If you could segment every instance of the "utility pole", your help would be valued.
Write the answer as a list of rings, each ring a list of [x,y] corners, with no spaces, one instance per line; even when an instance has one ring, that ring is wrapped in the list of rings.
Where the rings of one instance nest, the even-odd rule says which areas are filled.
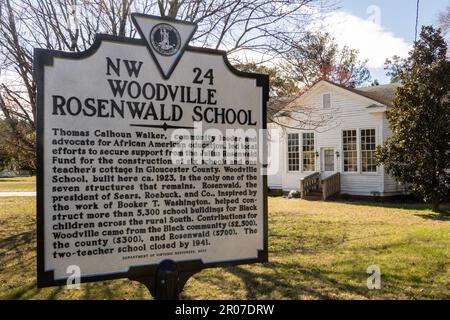
[[[419,17],[420,1],[421,0],[417,0],[416,12],[416,16],[415,31],[415,43],[417,40],[418,33]]]

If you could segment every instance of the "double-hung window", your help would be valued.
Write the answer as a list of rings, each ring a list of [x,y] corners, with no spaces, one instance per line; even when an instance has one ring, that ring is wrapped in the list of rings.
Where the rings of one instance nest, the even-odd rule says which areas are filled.
[[[303,133],[302,138],[302,153],[303,171],[306,172],[314,172],[315,170],[315,152],[314,133]]]
[[[300,151],[299,138],[299,134],[297,133],[290,133],[292,134],[288,134],[288,171],[292,172],[296,172],[300,171]]]
[[[376,143],[376,133],[375,129],[362,129],[360,133],[361,139],[361,157],[362,173],[370,173],[377,172],[377,168],[375,159]]]
[[[344,172],[358,172],[358,161],[357,138],[357,130],[343,130],[343,146]]]

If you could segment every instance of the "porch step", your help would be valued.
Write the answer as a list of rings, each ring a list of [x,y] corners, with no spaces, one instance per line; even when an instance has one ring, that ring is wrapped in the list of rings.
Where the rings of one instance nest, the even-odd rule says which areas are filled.
[[[321,201],[323,199],[322,190],[320,189],[316,189],[318,190],[313,190],[309,192],[308,193],[304,198],[304,200],[309,201]]]
[[[320,201],[324,200],[322,198],[322,196],[305,196],[303,200],[309,201],[313,202],[311,201]]]

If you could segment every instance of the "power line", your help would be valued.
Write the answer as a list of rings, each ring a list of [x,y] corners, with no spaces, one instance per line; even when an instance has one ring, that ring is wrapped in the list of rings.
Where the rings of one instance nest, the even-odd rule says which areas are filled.
[[[416,12],[416,16],[415,33],[415,43],[417,40],[418,32],[419,18],[420,2],[420,0],[417,0]]]

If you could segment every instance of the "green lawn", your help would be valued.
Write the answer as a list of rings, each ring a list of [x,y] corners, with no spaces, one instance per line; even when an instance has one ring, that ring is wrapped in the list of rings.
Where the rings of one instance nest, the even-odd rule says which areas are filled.
[[[33,177],[28,177],[6,178],[0,178],[0,192],[31,192],[36,191],[36,179],[33,175]]]
[[[450,220],[435,215],[421,205],[390,206],[356,204],[312,202],[274,198],[269,200],[270,229],[269,233],[270,249],[270,263],[202,271],[189,281],[182,296],[186,299],[450,299]],[[151,299],[147,289],[142,285],[125,280],[119,280],[83,285],[81,290],[68,290],[62,287],[39,290],[35,288],[35,202],[33,198],[0,198],[0,298],[7,299]],[[371,265],[377,265],[382,269],[382,290],[368,290],[366,286],[366,268]]]

